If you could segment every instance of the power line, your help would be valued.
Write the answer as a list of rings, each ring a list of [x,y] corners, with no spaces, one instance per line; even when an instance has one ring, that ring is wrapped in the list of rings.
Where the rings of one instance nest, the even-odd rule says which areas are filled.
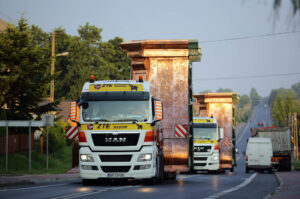
[[[269,37],[273,36],[289,34],[300,33],[300,30],[295,31],[285,32],[275,33],[265,34],[249,36],[239,37],[232,38],[228,38],[216,40],[199,41],[198,40],[199,45],[201,42],[202,44],[207,43],[211,43],[220,42],[229,41],[240,40],[247,39],[258,38]]]
[[[217,77],[205,78],[201,78],[197,79],[195,78],[192,80],[197,81],[214,80],[226,80],[241,79],[245,79],[258,78],[271,77],[288,76],[300,75],[300,71],[299,73],[291,73],[277,74],[273,74],[257,75],[243,76],[239,76],[223,77]]]

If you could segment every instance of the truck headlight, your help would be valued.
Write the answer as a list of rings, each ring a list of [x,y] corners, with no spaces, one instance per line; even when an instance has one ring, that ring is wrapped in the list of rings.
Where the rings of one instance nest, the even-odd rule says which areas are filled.
[[[219,158],[219,157],[215,155],[211,157],[212,162],[213,161],[217,161]]]
[[[139,162],[150,161],[152,160],[152,154],[150,153],[146,153],[148,154],[140,154],[137,161]]]
[[[80,160],[83,162],[94,162],[94,160],[92,156],[92,155],[85,154],[81,154],[80,156]]]

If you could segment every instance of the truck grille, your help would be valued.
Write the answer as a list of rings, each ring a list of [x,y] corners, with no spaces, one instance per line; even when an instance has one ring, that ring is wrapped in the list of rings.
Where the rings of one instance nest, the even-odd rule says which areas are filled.
[[[140,134],[136,133],[129,133],[114,135],[111,133],[107,133],[105,134],[92,134],[92,138],[95,146],[136,146],[138,142]]]
[[[202,167],[206,166],[206,163],[194,163],[194,166],[202,166]]]
[[[129,162],[131,161],[132,155],[101,155],[99,156],[102,162]]]
[[[210,152],[211,150],[211,146],[194,146],[194,152]]]
[[[102,171],[106,173],[115,172],[127,172],[129,171],[131,166],[101,166],[101,169],[104,170]]]
[[[194,157],[194,160],[199,161],[206,161],[207,159],[207,157]]]

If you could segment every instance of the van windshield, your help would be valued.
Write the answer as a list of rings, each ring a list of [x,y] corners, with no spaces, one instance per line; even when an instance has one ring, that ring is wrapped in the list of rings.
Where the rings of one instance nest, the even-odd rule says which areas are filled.
[[[113,101],[87,101],[88,106],[85,110],[83,107],[82,111],[83,121],[92,121],[97,122],[95,121],[117,122],[134,121],[141,122],[149,120],[149,100],[132,101],[124,100],[125,101],[119,100]]]
[[[217,140],[218,138],[217,128],[193,128],[193,133],[194,139],[202,139],[213,140]]]

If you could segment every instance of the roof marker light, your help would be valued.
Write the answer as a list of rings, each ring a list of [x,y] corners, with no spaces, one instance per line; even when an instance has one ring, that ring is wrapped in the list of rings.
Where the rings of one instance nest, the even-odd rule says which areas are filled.
[[[89,78],[90,83],[94,83],[95,79],[94,75],[90,75],[90,80]]]
[[[143,75],[139,75],[139,82],[143,82]]]

